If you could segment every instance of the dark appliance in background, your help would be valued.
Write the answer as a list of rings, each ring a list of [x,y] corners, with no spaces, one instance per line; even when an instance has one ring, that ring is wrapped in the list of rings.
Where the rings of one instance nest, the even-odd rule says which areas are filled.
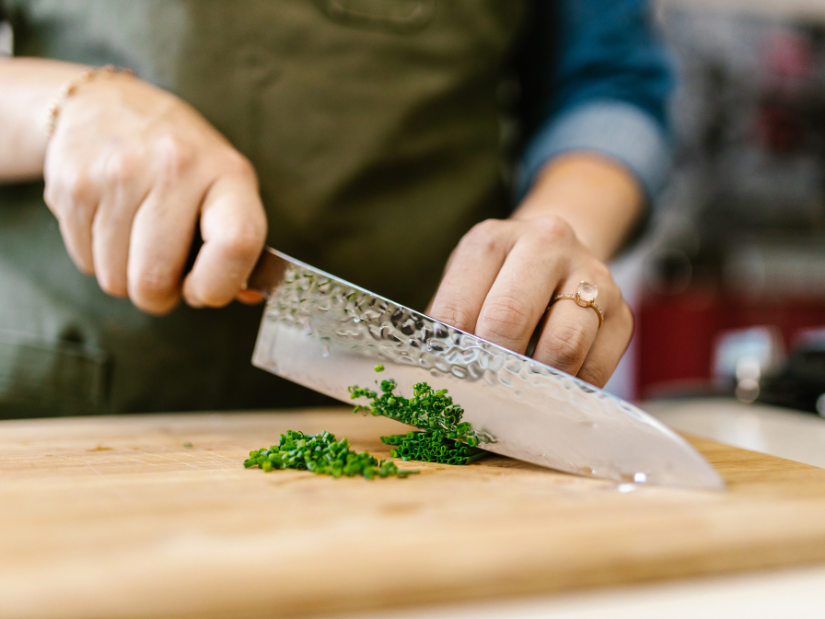
[[[780,372],[773,376],[767,376],[759,386],[757,401],[817,413],[825,418],[825,329],[818,329],[801,333],[797,338],[794,348]]]
[[[658,17],[680,73],[681,83],[673,108],[677,151],[674,180],[665,197],[653,249],[648,255],[640,306],[637,310],[637,394],[639,398],[720,391],[734,393],[735,383],[722,383],[714,373],[714,360],[720,356],[717,347],[726,332],[759,325],[773,330],[785,351],[789,349],[788,364],[760,376],[762,383],[755,397],[814,411],[817,396],[825,391],[825,369],[820,350],[798,335],[809,328],[825,326],[825,2],[820,16],[808,14],[805,19],[780,14],[742,14],[676,0],[659,3]]]

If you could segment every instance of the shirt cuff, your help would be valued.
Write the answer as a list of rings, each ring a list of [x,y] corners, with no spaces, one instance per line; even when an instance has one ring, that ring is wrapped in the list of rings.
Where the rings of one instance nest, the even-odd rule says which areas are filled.
[[[561,154],[573,151],[587,151],[596,152],[616,160],[628,168],[640,182],[650,203],[664,185],[671,167],[671,151],[665,131],[652,115],[634,105],[620,101],[604,100],[577,106],[546,122],[538,131],[529,143],[523,155],[519,172],[516,177],[517,197],[521,200],[530,188],[536,176],[549,160]]]

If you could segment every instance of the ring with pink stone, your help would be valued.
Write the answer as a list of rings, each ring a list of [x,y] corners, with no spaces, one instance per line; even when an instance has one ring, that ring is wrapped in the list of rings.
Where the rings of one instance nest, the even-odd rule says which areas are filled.
[[[560,299],[567,299],[572,300],[581,307],[586,308],[591,308],[595,310],[599,318],[599,330],[604,322],[604,315],[601,309],[595,301],[598,295],[598,287],[594,284],[585,281],[581,281],[578,286],[575,294],[560,294],[555,296],[548,307]]]

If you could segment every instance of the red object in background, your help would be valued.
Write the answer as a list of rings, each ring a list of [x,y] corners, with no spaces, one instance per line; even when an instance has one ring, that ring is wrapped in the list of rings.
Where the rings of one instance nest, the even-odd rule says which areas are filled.
[[[789,30],[783,30],[768,37],[763,43],[761,51],[761,62],[765,72],[764,78],[768,91],[783,95],[791,98],[796,98],[814,76],[816,67],[813,43],[807,36],[797,31]]]
[[[811,130],[806,119],[799,106],[809,92],[816,74],[815,56],[812,42],[804,35],[798,32],[783,30],[767,38],[763,43],[761,52],[764,74],[762,78],[762,95],[754,121],[754,130],[757,141],[770,152],[782,154],[794,153],[804,147],[805,141]]]
[[[780,154],[788,154],[799,151],[804,145],[809,131],[804,118],[798,112],[785,105],[778,103],[763,103],[757,111],[755,126],[756,139],[768,151]]]
[[[723,331],[763,325],[776,326],[782,334],[784,345],[788,347],[796,333],[803,329],[825,325],[825,301],[806,299],[753,300],[726,296],[712,289],[691,291],[675,296],[645,295],[636,314],[637,378],[637,396],[642,399],[670,386],[706,384],[710,382],[714,342]]]

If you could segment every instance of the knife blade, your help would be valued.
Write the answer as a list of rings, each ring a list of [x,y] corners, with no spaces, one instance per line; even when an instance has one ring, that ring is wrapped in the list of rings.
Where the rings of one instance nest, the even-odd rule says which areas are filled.
[[[695,489],[720,490],[726,486],[714,468],[686,441],[635,406],[566,373],[467,333],[396,303],[272,249],[266,247],[249,280],[248,288],[265,293],[267,300],[253,355],[253,365],[353,405],[348,386],[375,388],[375,365],[385,365],[381,378],[395,379],[398,393],[411,398],[414,383],[427,382],[435,389],[446,389],[455,402],[465,410],[463,419],[492,441],[479,445],[488,451],[557,470],[624,483],[642,483]]]

